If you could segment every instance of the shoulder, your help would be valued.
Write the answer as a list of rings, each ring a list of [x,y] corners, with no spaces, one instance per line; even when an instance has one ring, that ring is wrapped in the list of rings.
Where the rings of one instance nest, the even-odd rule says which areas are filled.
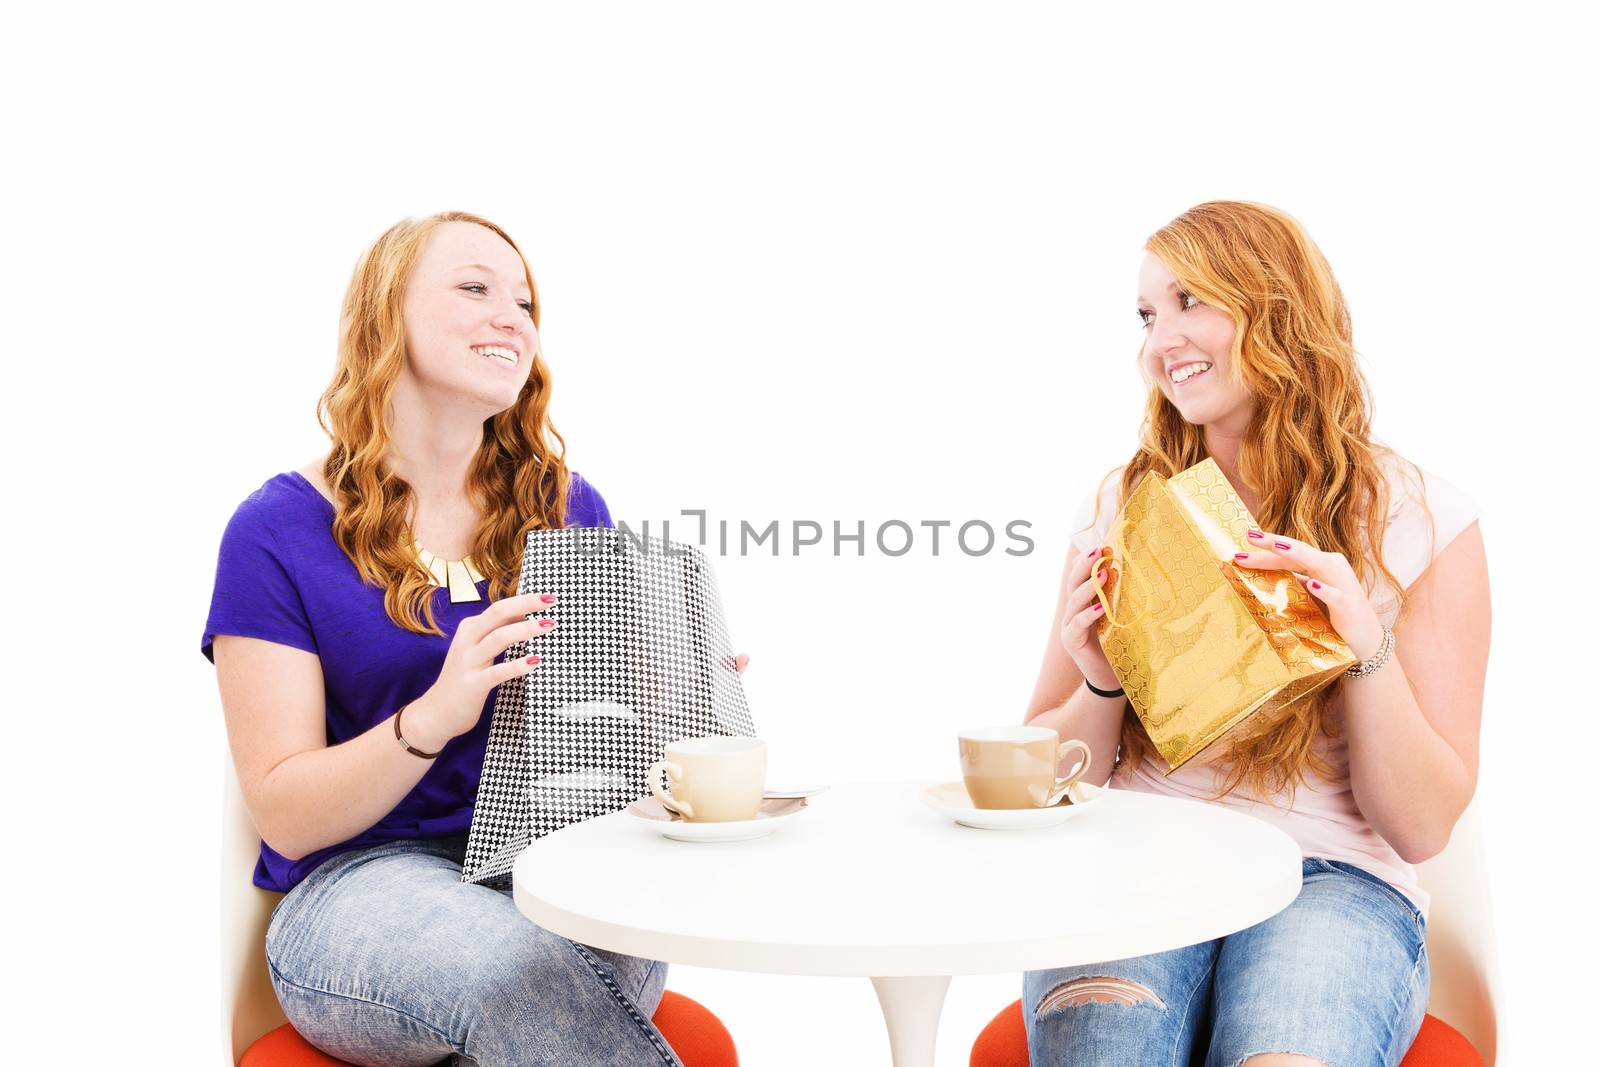
[[[289,484],[296,488],[300,488],[295,482],[294,475],[298,475],[301,480],[328,503],[330,507],[334,506],[333,495],[323,472],[323,461],[315,460],[299,468],[293,472],[288,472],[278,477],[289,479]]]
[[[1080,502],[1070,527],[1071,543],[1079,552],[1085,551],[1103,542],[1117,513],[1121,481],[1126,464],[1114,468],[1103,476],[1097,485],[1088,489]]]
[[[331,514],[333,505],[320,494],[300,472],[289,471],[274,475],[246,497],[236,508],[228,524],[229,532],[263,531],[268,532],[325,513]]]
[[[319,538],[331,545],[326,528],[333,509],[299,474],[288,472],[270,478],[237,505],[223,532],[219,548],[211,605],[200,650],[211,659],[213,636],[223,634],[256,637],[316,653],[317,647],[296,575],[304,563],[308,545],[317,546]]]
[[[1098,484],[1088,490],[1079,504],[1077,517],[1074,524],[1075,528],[1095,523],[1108,524],[1117,509],[1122,475],[1127,466],[1123,463],[1102,476]],[[1112,512],[1112,516],[1105,515],[1108,509]]]
[[[577,471],[571,471],[566,506],[566,524],[572,527],[612,527],[614,524],[606,502],[598,490]]]
[[[1381,539],[1385,562],[1405,586],[1409,586],[1457,537],[1481,518],[1481,507],[1473,496],[1454,481],[1386,449],[1380,456],[1380,464],[1386,475],[1390,495],[1385,528]]]
[[[333,506],[297,472],[284,472],[271,477],[238,504],[226,523],[220,541],[219,572],[243,572],[274,560],[286,574],[295,570],[288,561],[292,547],[315,543],[319,536],[325,537],[333,515]]]
[[[1442,549],[1458,534],[1481,516],[1481,508],[1476,499],[1458,483],[1433,470],[1428,469],[1387,449],[1380,457],[1380,464],[1386,475],[1390,493],[1387,520],[1389,529],[1410,532],[1414,526],[1431,526],[1440,542],[1436,549]]]

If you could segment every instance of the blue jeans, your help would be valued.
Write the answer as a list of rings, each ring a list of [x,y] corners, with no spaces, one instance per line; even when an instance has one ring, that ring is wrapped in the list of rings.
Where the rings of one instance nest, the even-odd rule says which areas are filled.
[[[1235,1067],[1253,1054],[1298,1053],[1336,1067],[1393,1067],[1402,1059],[1421,1026],[1430,990],[1424,919],[1406,896],[1375,876],[1346,863],[1309,857],[1303,861],[1303,889],[1288,907],[1260,924],[1218,939],[1170,951],[1122,960],[1025,973],[1023,1005],[1032,1067],[1067,1065],[1142,1065]]]
[[[538,927],[517,910],[509,892],[461,882],[466,835],[438,839],[395,841],[335,856],[318,867],[279,902],[268,929],[266,951],[273,986],[290,1022],[312,1044],[343,1061],[376,1067],[419,1067],[446,1061],[493,1067],[512,1064],[680,1065],[676,1057],[650,1021],[664,988],[666,965],[582,946]]]

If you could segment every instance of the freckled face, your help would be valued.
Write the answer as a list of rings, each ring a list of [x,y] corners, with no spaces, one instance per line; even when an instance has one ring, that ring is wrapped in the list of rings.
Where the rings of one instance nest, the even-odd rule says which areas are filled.
[[[403,300],[408,372],[419,389],[447,401],[456,401],[485,409],[486,418],[513,405],[529,377],[534,353],[538,350],[538,334],[532,320],[532,299],[520,255],[496,233],[472,222],[449,222],[434,228],[409,280]]]
[[[1188,423],[1199,425],[1216,423],[1251,410],[1252,398],[1245,386],[1231,382],[1231,353],[1236,331],[1234,321],[1225,311],[1205,305],[1184,290],[1159,257],[1147,254],[1140,267],[1137,306],[1146,336],[1141,359],[1144,371]]]

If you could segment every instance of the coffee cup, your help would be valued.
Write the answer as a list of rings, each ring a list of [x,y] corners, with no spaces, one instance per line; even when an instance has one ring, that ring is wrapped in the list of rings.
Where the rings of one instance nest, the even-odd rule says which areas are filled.
[[[648,784],[656,799],[666,808],[693,822],[723,822],[755,819],[763,798],[767,761],[766,742],[750,737],[711,736],[676,740],[665,745],[664,759],[654,764],[647,773]],[[663,774],[671,786],[670,794],[661,786]]]
[[[963,780],[974,807],[982,809],[1017,809],[1047,807],[1056,804],[1088,771],[1091,760],[1090,748],[1081,740],[1060,741],[1055,730],[1034,726],[988,726],[962,731],[958,737]],[[1076,751],[1082,758],[1070,777],[1058,778],[1056,769]]]

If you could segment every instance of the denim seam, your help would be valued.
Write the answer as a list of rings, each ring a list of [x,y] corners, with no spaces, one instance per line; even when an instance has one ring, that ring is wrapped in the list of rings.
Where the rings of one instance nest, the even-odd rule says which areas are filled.
[[[445,1033],[426,1021],[401,1008],[368,998],[304,984],[287,977],[278,969],[268,956],[267,963],[272,975],[285,985],[303,991],[350,1001],[386,1010],[414,1022],[424,1030],[435,1035],[455,1052],[464,1053],[464,1049],[457,1049],[454,1041]]]
[[[1412,971],[1407,986],[1408,1000],[1400,1005],[1386,1021],[1383,1049],[1389,1054],[1393,1054],[1400,1020],[1421,992],[1419,984],[1421,966],[1426,956],[1426,926],[1419,910],[1401,890],[1375,875],[1351,864],[1333,867],[1334,871],[1373,884],[1396,899],[1411,917],[1416,939]]]
[[[1418,952],[1410,980],[1407,985],[1408,999],[1399,1005],[1387,1021],[1386,1031],[1383,1048],[1387,1055],[1392,1056],[1397,1050],[1404,1057],[1406,1049],[1396,1049],[1396,1044],[1399,1022],[1413,1007],[1414,1000],[1421,994],[1418,984],[1421,963],[1425,956],[1425,943],[1422,950]]]
[[[1426,940],[1420,945],[1414,965],[1409,987],[1411,999],[1405,1006],[1414,1013],[1414,1003],[1419,998],[1423,998],[1425,1003],[1426,992],[1421,985],[1421,968],[1427,957]],[[1389,1038],[1390,1047],[1392,1048],[1398,1023],[1398,1017],[1395,1026],[1391,1026]]]
[[[1194,984],[1186,1001],[1181,1026],[1178,1033],[1179,1040],[1174,1045],[1171,1052],[1173,1058],[1169,1062],[1172,1067],[1181,1067],[1176,1058],[1182,1043],[1182,1037],[1189,1027],[1190,1009],[1194,998],[1202,988],[1207,988],[1206,976],[1211,976],[1213,983],[1217,956],[1213,954],[1211,962],[1207,966],[1206,974]],[[1193,1059],[1192,1055],[1186,1059]]]
[[[672,1067],[680,1067],[674,1054],[648,1020],[643,1018],[636,1006],[616,983],[605,964],[584,946],[569,940],[571,947],[590,967],[618,1002],[638,1025],[641,1031],[661,1055],[662,1062]]]
[[[638,989],[634,995],[635,1002],[648,985],[650,980],[660,965],[660,961],[652,960],[641,981]]]

